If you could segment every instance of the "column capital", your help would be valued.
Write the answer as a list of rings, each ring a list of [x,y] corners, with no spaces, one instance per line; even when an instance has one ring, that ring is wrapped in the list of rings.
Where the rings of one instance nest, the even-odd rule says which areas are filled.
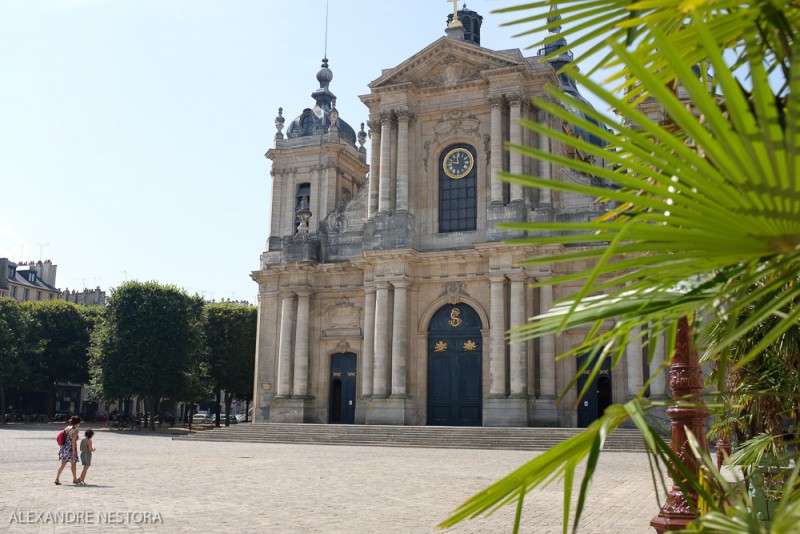
[[[391,111],[384,111],[380,113],[380,122],[382,126],[390,124],[392,120],[393,116],[393,112]]]
[[[291,290],[283,290],[281,291],[280,291],[279,295],[281,299],[290,299],[295,297],[296,295],[295,291]]]
[[[374,286],[364,286],[365,295],[366,294],[376,293],[376,287]]]
[[[506,277],[512,282],[525,282],[528,278],[528,276],[524,273],[517,272],[515,273],[509,273]]]
[[[524,102],[524,96],[522,92],[513,92],[506,95],[506,98],[510,106],[518,106]]]
[[[505,274],[490,274],[489,277],[490,282],[494,284],[495,283],[501,283],[505,282],[506,276]]]
[[[399,109],[394,111],[398,122],[410,122],[414,119],[414,114],[410,110],[406,109]]]
[[[491,95],[487,98],[491,108],[494,109],[502,107],[503,103],[504,103],[504,99],[502,95]]]
[[[405,289],[409,287],[411,283],[412,282],[405,280],[397,280],[391,282],[392,286],[397,289],[398,288]]]
[[[387,281],[379,281],[375,283],[376,288],[379,289],[383,289],[387,290],[391,284]]]
[[[308,298],[313,293],[311,290],[307,289],[300,289],[295,291],[295,293],[298,297],[303,298]]]

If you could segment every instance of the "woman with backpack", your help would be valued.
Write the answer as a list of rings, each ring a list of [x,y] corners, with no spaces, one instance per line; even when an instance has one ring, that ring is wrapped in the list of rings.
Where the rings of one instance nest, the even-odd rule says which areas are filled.
[[[80,485],[80,481],[77,477],[76,468],[76,464],[78,460],[78,450],[77,443],[79,435],[78,427],[81,425],[81,418],[77,416],[72,416],[69,420],[69,426],[63,430],[64,435],[63,444],[60,445],[58,458],[61,462],[54,484],[61,485],[59,478],[67,463],[70,463],[73,479],[73,484]]]

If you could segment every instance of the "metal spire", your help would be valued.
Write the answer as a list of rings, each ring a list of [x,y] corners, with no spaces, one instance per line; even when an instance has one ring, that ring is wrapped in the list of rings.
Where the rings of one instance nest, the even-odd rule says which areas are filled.
[[[327,58],[327,53],[328,31],[328,20],[329,4],[329,0],[326,0],[326,7],[325,28],[324,53],[323,57]]]
[[[550,14],[547,19],[548,25],[555,22],[560,22],[562,19],[560,14],[556,3],[552,3],[550,10]],[[560,33],[562,28],[560,24],[549,28],[548,32],[556,34]]]

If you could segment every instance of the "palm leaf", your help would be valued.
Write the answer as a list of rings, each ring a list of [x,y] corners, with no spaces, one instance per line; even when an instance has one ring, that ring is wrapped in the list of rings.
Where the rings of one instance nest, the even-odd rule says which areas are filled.
[[[608,43],[615,43],[633,50],[638,64],[644,65],[667,86],[682,78],[676,75],[672,64],[663,57],[654,36],[655,31],[661,32],[670,39],[687,65],[702,65],[707,57],[704,49],[696,45],[701,25],[716,44],[736,53],[734,69],[752,59],[765,62],[768,74],[777,71],[788,72],[795,31],[800,21],[800,6],[789,0],[770,1],[766,0],[744,3],[733,0],[647,0],[643,1],[617,0],[559,0],[543,0],[497,10],[496,13],[531,14],[505,24],[509,26],[528,25],[532,28],[518,33],[517,38],[540,34],[542,29],[561,27],[561,32],[536,41],[527,48],[541,48],[561,37],[570,41],[572,49],[584,50],[574,60],[590,66],[589,75],[604,68],[612,71],[607,82],[618,81],[615,90],[628,90],[628,98],[638,101],[647,94],[648,87],[637,85],[629,64],[607,48]],[[749,34],[757,38],[753,46],[742,48],[744,36]],[[569,47],[561,46],[547,57],[553,57],[570,51]],[[547,22],[546,18],[558,14],[561,20]],[[694,19],[695,24],[688,24],[689,17]]]
[[[519,153],[617,184],[618,189],[583,183],[506,174],[507,181],[609,199],[610,215],[588,224],[520,223],[504,226],[527,234],[519,243],[575,246],[526,261],[530,264],[590,260],[592,268],[550,279],[551,285],[582,280],[582,288],[514,332],[515,339],[522,340],[587,325],[591,333],[570,353],[594,353],[585,368],[595,370],[604,356],[616,363],[636,327],[667,333],[667,354],[672,354],[678,319],[695,314],[705,319],[749,312],[747,320],[724,331],[718,346],[728,348],[770,319],[770,326],[742,359],[746,361],[798,323],[800,308],[787,312],[787,305],[800,299],[800,284],[787,283],[800,271],[800,188],[795,171],[800,168],[796,138],[785,135],[800,129],[800,102],[795,91],[780,99],[770,85],[768,57],[776,37],[763,37],[752,26],[761,15],[728,2],[682,4],[696,10],[689,30],[663,10],[676,4],[665,0],[624,5],[631,18],[612,8],[601,23],[613,29],[609,53],[639,85],[642,94],[649,94],[665,108],[671,127],[651,121],[628,97],[619,97],[573,69],[568,73],[628,120],[617,125],[584,103],[552,89],[549,93],[567,106],[541,99],[534,104],[562,121],[590,131],[614,147],[609,151],[534,122],[524,123],[533,132],[576,147],[610,163],[605,169],[532,147],[510,147]],[[720,504],[645,421],[643,400],[636,399],[623,406],[613,406],[583,433],[551,449],[463,504],[442,526],[447,526],[515,502],[520,506],[526,493],[560,478],[565,481],[564,528],[567,532],[576,465],[587,458],[590,466],[579,489],[573,531],[580,521],[595,461],[606,436],[629,417],[642,432],[657,473],[666,468],[682,489],[697,492],[713,509],[703,519],[710,528],[731,528],[751,525],[746,509]],[[696,56],[712,65],[719,95],[709,95],[707,84],[695,78],[690,67]],[[744,42],[768,51],[743,55],[731,65],[725,64],[725,48]],[[687,107],[664,81],[668,77],[680,79],[693,105]],[[582,5],[596,9],[602,2],[565,1],[560,12],[578,14]],[[750,89],[745,91],[737,79],[736,68],[749,61]],[[609,128],[599,128],[566,108],[576,108]],[[724,18],[716,9],[736,11],[741,17]],[[659,58],[642,62],[642,54],[657,50]],[[791,7],[785,16],[796,26],[797,10]],[[635,52],[627,49],[631,37],[638,42]],[[790,80],[791,87],[800,90],[797,75]],[[615,319],[609,328],[600,328],[608,319]],[[622,3],[609,0],[606,5],[620,7]],[[524,7],[544,7],[546,1]]]

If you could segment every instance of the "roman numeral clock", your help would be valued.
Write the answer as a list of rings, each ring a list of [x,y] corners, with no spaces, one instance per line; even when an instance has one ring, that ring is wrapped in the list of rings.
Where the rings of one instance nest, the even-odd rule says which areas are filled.
[[[453,149],[447,153],[443,160],[443,171],[449,178],[456,179],[460,179],[468,175],[474,166],[474,159],[469,150],[460,147]]]

